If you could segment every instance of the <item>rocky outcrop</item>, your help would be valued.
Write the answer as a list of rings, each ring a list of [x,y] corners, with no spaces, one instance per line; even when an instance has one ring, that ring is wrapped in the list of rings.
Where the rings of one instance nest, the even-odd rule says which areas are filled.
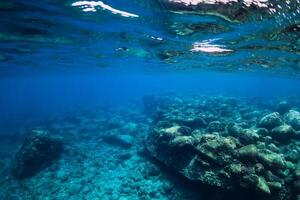
[[[236,104],[229,105],[226,100],[221,98],[213,101],[222,104],[226,104],[230,108],[225,117],[219,114],[219,120],[214,120],[206,117],[220,109],[210,104],[205,105],[211,99],[200,100],[195,98],[194,101],[171,103],[165,103],[159,114],[145,143],[147,152],[154,158],[168,167],[194,183],[210,187],[233,194],[236,192],[240,194],[242,199],[249,199],[246,194],[252,194],[251,198],[262,199],[287,200],[295,199],[300,193],[298,190],[300,173],[298,173],[299,152],[293,154],[289,154],[291,148],[300,148],[300,143],[296,139],[296,132],[291,125],[287,124],[279,113],[274,113],[263,115],[258,119],[253,115],[252,119],[244,120],[244,123],[240,121],[240,115],[236,112],[244,107],[242,103],[237,110]],[[205,125],[191,127],[173,119],[184,114],[185,118],[194,117],[196,112],[206,120],[211,122]],[[256,120],[258,124],[251,124]],[[189,110],[187,115],[187,106]]]
[[[12,166],[11,167],[12,173],[15,177],[19,179],[26,178],[32,176],[38,172],[42,169],[50,165],[53,161],[59,157],[62,152],[63,148],[63,143],[61,138],[50,134],[44,130],[32,130],[26,134],[23,142],[21,146],[18,150],[12,162]]]

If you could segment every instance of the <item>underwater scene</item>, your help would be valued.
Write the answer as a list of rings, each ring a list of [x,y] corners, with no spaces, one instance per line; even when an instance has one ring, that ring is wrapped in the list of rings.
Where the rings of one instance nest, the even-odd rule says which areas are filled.
[[[300,0],[76,0],[0,0],[0,193],[0,200],[254,200],[300,200]]]

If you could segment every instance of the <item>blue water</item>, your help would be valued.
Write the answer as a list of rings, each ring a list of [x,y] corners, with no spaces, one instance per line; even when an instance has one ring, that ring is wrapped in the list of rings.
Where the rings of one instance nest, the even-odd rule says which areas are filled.
[[[281,76],[267,75],[241,74],[211,72],[191,73],[154,73],[148,72],[143,74],[134,72],[133,73],[125,72],[119,73],[114,70],[96,71],[92,70],[92,75],[88,72],[79,73],[55,73],[48,75],[33,75],[18,77],[1,78],[1,85],[2,97],[0,101],[2,114],[1,119],[1,133],[9,129],[17,130],[25,121],[43,119],[48,115],[60,113],[61,114],[85,108],[93,109],[93,107],[104,105],[109,105],[125,102],[131,99],[140,99],[145,95],[149,94],[180,93],[208,95],[227,95],[257,98],[269,100],[274,99],[286,98],[300,95],[300,80]]]
[[[3,154],[5,159],[0,166],[0,173],[7,179],[0,182],[4,189],[0,191],[0,198],[7,199],[145,199],[147,197],[113,194],[117,191],[94,196],[95,191],[88,188],[86,194],[73,188],[75,194],[65,194],[63,190],[51,190],[52,194],[43,195],[41,191],[34,191],[33,184],[40,185],[43,190],[47,181],[47,170],[23,183],[27,189],[20,189],[16,183],[9,185],[7,181],[10,176],[9,164],[23,136],[24,130],[39,127],[51,127],[72,118],[87,117],[82,113],[99,113],[95,119],[104,118],[106,122],[111,119],[116,111],[103,111],[122,107],[129,116],[125,120],[134,122],[135,118],[130,118],[130,112],[142,112],[143,108],[142,100],[145,95],[162,96],[174,95],[183,98],[190,95],[204,95],[209,97],[222,96],[251,99],[265,105],[268,110],[270,101],[277,103],[283,100],[299,101],[300,93],[300,3],[296,0],[286,3],[280,3],[275,12],[261,13],[259,9],[247,10],[234,19],[210,13],[189,13],[174,9],[162,0],[133,0],[129,1],[113,0],[105,0],[100,4],[111,7],[104,9],[99,6],[76,6],[73,1],[44,0],[40,1],[28,0],[2,0],[0,4],[0,129],[0,137],[19,136],[15,139],[12,137],[11,144],[3,144]],[[177,196],[150,196],[149,199],[192,199],[192,197],[181,195],[188,193],[186,186],[177,186],[176,190],[180,191]],[[162,175],[160,182],[149,187],[156,188],[161,183],[172,182],[172,175]],[[114,178],[121,176],[126,179],[131,168],[123,167],[120,174],[110,175]],[[74,145],[81,140],[80,132],[71,136],[68,142]],[[151,127],[151,117],[139,114],[140,119],[144,117],[143,126]],[[66,158],[62,159],[56,168],[51,170],[62,169]],[[9,191],[16,191],[17,195],[8,197]],[[112,188],[120,186],[113,182],[108,184]],[[107,148],[106,156],[115,151]],[[55,187],[69,188],[62,185],[55,183]],[[146,159],[140,162],[145,164],[151,161]],[[133,169],[138,166],[132,161]],[[144,130],[144,138],[149,133]],[[93,143],[93,135],[88,142]],[[121,16],[125,13],[133,16]]]

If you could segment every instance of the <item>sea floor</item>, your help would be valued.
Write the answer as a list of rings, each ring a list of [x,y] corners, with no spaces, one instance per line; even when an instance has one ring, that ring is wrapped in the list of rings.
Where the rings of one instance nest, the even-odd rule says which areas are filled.
[[[12,158],[22,141],[18,136],[16,141],[10,140],[1,140],[1,150],[2,158],[0,164],[0,171],[1,175],[0,180],[0,199],[11,200],[29,200],[33,199],[42,200],[103,199],[115,200],[156,199],[191,199],[199,195],[191,191],[169,173],[163,171],[143,153],[143,146],[151,121],[138,107],[136,104],[120,106],[121,107],[90,112],[80,112],[71,117],[53,119],[45,125],[41,124],[39,128],[47,129],[54,133],[63,137],[65,147],[62,156],[48,167],[40,171],[31,177],[20,180],[13,178],[10,174],[10,165]],[[121,135],[121,141],[105,139],[105,136],[113,134]]]
[[[51,200],[100,199],[107,200],[163,199],[180,200],[207,199],[209,195],[198,192],[180,177],[162,166],[145,154],[144,145],[153,122],[151,111],[155,106],[150,97],[150,101],[146,99],[146,106],[141,106],[141,100],[113,107],[99,108],[92,111],[80,111],[64,117],[54,117],[40,124],[38,128],[45,129],[62,137],[64,142],[64,150],[62,155],[49,166],[37,172],[34,176],[19,180],[11,176],[11,162],[18,147],[22,142],[22,135],[12,139],[1,140],[0,151],[1,156],[0,165],[0,199],[7,200],[36,200]],[[266,107],[262,112],[265,113],[274,106],[265,101],[261,103],[252,101],[253,104]],[[176,101],[182,101],[178,96]]]

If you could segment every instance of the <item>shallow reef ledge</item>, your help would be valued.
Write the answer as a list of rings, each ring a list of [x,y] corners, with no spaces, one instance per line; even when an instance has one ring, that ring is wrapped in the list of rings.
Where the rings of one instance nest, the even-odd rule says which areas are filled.
[[[281,104],[277,106],[281,112],[272,112],[253,103],[246,101],[221,97],[219,98],[194,98],[187,100],[173,100],[165,101],[159,107],[151,130],[145,142],[146,152],[165,166],[183,176],[183,179],[188,180],[199,186],[199,191],[203,188],[213,188],[217,191],[223,191],[229,198],[238,199],[245,199],[300,200],[300,167],[299,162],[300,150],[299,133],[300,113],[294,108],[289,110],[283,109]],[[189,126],[186,122],[198,121],[202,118],[200,126]],[[203,121],[208,124],[204,126]]]

